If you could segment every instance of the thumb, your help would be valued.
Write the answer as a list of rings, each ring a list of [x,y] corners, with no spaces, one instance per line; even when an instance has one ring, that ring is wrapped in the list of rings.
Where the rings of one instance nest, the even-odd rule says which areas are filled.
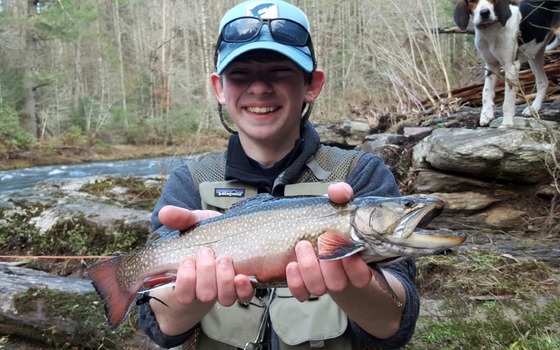
[[[175,206],[168,205],[161,208],[158,214],[158,218],[162,224],[172,229],[181,230],[185,230],[205,219],[219,215],[219,212],[207,210],[191,210]]]

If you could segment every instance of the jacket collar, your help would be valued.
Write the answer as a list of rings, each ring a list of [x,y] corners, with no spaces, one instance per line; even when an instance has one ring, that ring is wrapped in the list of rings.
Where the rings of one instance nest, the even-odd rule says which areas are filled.
[[[231,136],[229,142],[226,155],[225,180],[235,180],[258,187],[259,192],[267,192],[276,195],[282,195],[284,185],[296,182],[308,162],[316,152],[320,144],[320,139],[318,134],[310,122],[306,122],[302,129],[302,137],[296,141],[294,148],[286,157],[276,164],[281,164],[281,168],[277,170],[278,176],[271,174],[265,174],[246,154],[241,144],[237,134]]]

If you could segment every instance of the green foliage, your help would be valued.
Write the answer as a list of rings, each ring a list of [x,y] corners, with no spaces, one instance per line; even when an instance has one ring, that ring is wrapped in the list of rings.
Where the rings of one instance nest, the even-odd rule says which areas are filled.
[[[98,226],[89,222],[82,217],[76,217],[71,220],[60,222],[54,225],[47,233],[34,237],[34,254],[49,255],[112,255],[117,252],[120,253],[129,252],[143,245],[146,239],[147,232],[138,232],[134,230],[129,230],[122,227],[115,229],[114,234],[109,234],[106,227]]]
[[[171,110],[169,118],[170,118],[171,130],[175,133],[177,137],[182,137],[188,134],[196,133],[200,120],[201,112],[197,109],[183,109],[181,110]]]
[[[8,159],[12,157],[12,155],[19,151],[24,150],[31,146],[34,141],[34,136],[24,131],[19,124],[19,119],[15,110],[6,105],[0,105],[0,159]]]
[[[554,278],[554,269],[540,261],[529,259],[516,259],[504,254],[483,250],[467,250],[453,255],[424,257],[418,259],[418,289],[426,305],[430,305],[425,301],[431,299],[435,305],[428,312],[434,315],[419,317],[416,332],[412,341],[406,348],[410,350],[423,349],[440,349],[444,350],[469,349],[551,350],[560,348],[560,302],[557,289],[551,283]]]
[[[50,319],[63,321],[68,319],[75,321],[75,328],[69,338],[67,333],[54,328],[49,332],[30,332],[31,338],[36,337],[41,343],[56,345],[56,349],[78,349],[77,344],[82,349],[111,349],[120,348],[119,342],[134,333],[134,327],[127,323],[113,331],[109,330],[102,305],[96,292],[82,295],[47,288],[37,289],[31,288],[27,292],[17,294],[14,298],[14,306],[19,313],[34,313],[41,314]]]
[[[19,69],[11,69],[5,66],[5,63],[0,54],[0,105],[5,106],[11,106],[16,110],[21,109],[24,104],[23,77],[23,72]]]
[[[41,234],[36,227],[29,223],[30,218],[35,217],[37,214],[23,214],[17,215],[6,215],[4,224],[0,230],[0,252],[7,248],[13,253],[25,255],[111,255],[118,253],[129,252],[144,245],[148,232],[140,228],[136,229],[126,228],[123,224],[114,228],[112,232],[107,232],[107,227],[94,224],[83,217],[77,216],[71,219],[57,223],[45,233]],[[0,212],[0,218],[5,216]]]
[[[504,303],[492,302],[472,306],[471,312],[476,312],[481,309],[485,317],[481,319],[466,318],[462,315],[456,315],[428,322],[420,337],[429,349],[494,349],[527,350],[531,349],[552,350],[560,348],[560,334],[553,331],[552,327],[560,315],[560,301],[556,300],[549,303],[543,308],[539,307],[536,302],[522,306],[515,302]],[[456,309],[462,309],[459,305]],[[510,313],[514,316],[506,316]]]
[[[89,141],[87,137],[82,133],[82,129],[78,126],[71,126],[65,133],[62,137],[61,141],[62,141],[63,145],[67,146],[76,147],[84,147],[88,145]]]
[[[151,211],[154,207],[161,194],[161,186],[147,186],[143,180],[135,177],[125,177],[113,176],[93,181],[86,184],[79,190],[99,197],[110,198],[110,203],[117,203],[122,206],[128,208]],[[125,189],[123,191],[113,192],[114,187]]]
[[[96,10],[94,3],[83,1],[68,1],[64,2],[50,2],[49,5],[43,8],[35,23],[35,28],[41,37],[52,38],[57,38],[69,42],[75,41],[85,35],[91,36],[95,35],[87,25],[95,21],[100,15]]]

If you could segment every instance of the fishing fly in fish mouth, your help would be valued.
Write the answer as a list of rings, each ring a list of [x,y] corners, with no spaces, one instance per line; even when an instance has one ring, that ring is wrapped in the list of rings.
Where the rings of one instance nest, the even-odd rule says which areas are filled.
[[[163,237],[136,253],[118,256],[98,263],[89,269],[89,277],[104,302],[109,323],[113,328],[122,323],[141,289],[172,282],[179,262],[185,256],[194,255],[201,246],[211,247],[215,252],[232,258],[236,272],[251,276],[256,288],[286,286],[285,270],[288,263],[295,260],[294,246],[301,240],[311,241],[320,259],[330,260],[358,254],[378,272],[375,277],[398,304],[398,299],[390,288],[377,267],[413,257],[432,255],[463,243],[467,237],[464,233],[441,230],[422,229],[443,210],[444,202],[438,199],[427,197],[366,197],[356,198],[346,204],[335,204],[326,197],[273,197],[267,194],[262,194],[238,203],[223,215],[205,220],[185,232],[174,231],[167,237]]]

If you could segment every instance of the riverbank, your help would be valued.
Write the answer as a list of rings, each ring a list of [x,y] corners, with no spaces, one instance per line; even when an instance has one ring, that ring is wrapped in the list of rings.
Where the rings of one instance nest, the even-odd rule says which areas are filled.
[[[143,246],[150,226],[149,213],[160,192],[161,178],[111,176],[102,178],[84,178],[58,183],[46,183],[33,191],[19,194],[15,201],[1,195],[0,221],[5,224],[0,233],[0,270],[0,349],[25,350],[76,348],[156,350],[156,346],[137,330],[137,315],[133,312],[124,324],[115,330],[108,329],[102,303],[87,280],[86,272],[99,255],[118,255],[136,250]],[[417,287],[422,298],[421,309],[416,332],[406,350],[440,349],[444,350],[463,349],[555,350],[560,348],[560,307],[558,238],[520,232],[472,228],[466,232],[469,239],[458,248],[441,255],[417,258]],[[468,214],[455,210],[452,221],[459,223]],[[451,223],[435,226],[451,228]],[[80,287],[88,288],[82,293]]]
[[[40,145],[29,150],[20,153],[9,159],[5,159],[0,162],[0,170],[20,169],[30,167],[63,164],[72,164],[89,162],[133,159],[191,154],[208,152],[226,148],[229,136],[229,134],[222,132],[211,131],[192,139],[187,140],[180,144],[166,145],[132,145],[128,144],[116,145],[99,145],[90,147],[70,146],[65,145],[53,147],[44,145]]]

